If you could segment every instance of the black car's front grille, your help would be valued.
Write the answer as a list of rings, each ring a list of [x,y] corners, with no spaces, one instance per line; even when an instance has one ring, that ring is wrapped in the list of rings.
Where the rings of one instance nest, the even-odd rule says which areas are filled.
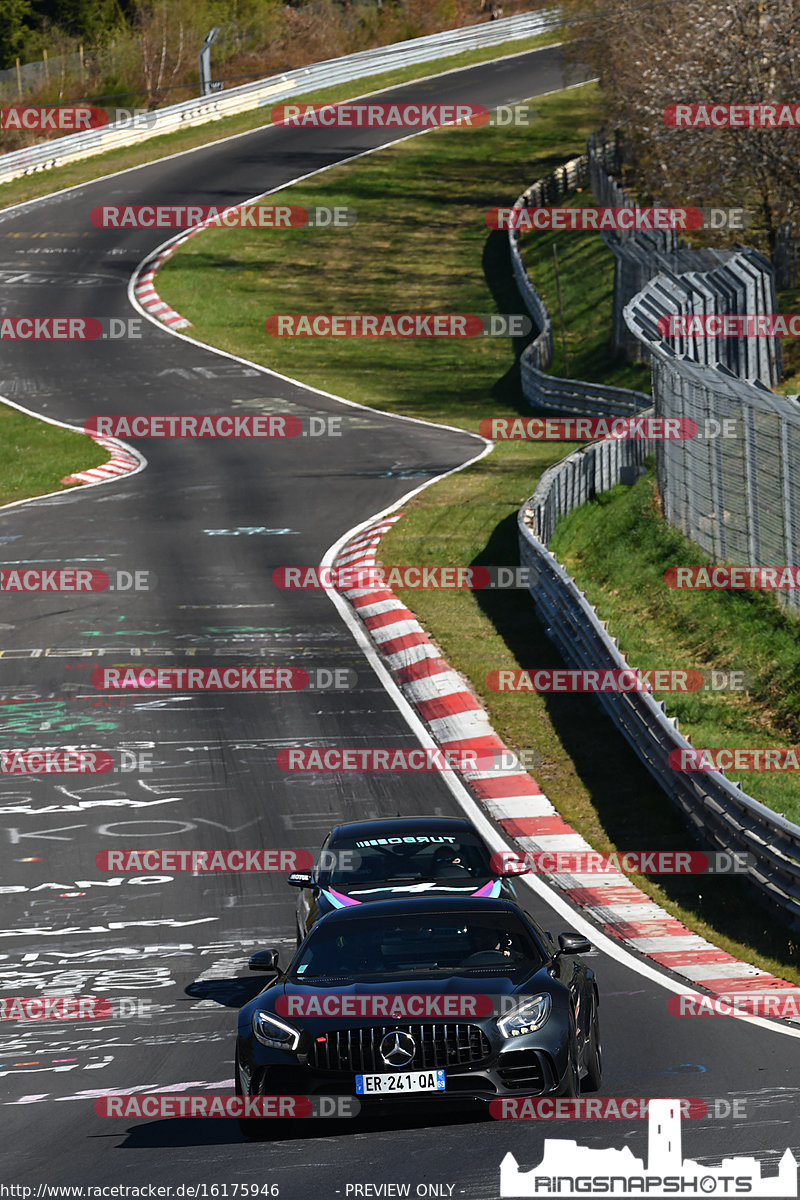
[[[544,1090],[547,1085],[546,1075],[539,1052],[535,1050],[525,1050],[504,1053],[500,1057],[497,1068],[498,1074],[504,1086],[509,1089],[522,1088],[538,1091]]]
[[[336,1030],[320,1036],[313,1041],[309,1055],[309,1065],[322,1070],[364,1072],[383,1072],[399,1068],[390,1062],[386,1063],[379,1053],[380,1042],[386,1035],[398,1030],[411,1035],[415,1044],[413,1060],[398,1069],[408,1070],[441,1068],[478,1063],[491,1054],[491,1045],[479,1026],[460,1023],[438,1023],[415,1025],[396,1025]]]

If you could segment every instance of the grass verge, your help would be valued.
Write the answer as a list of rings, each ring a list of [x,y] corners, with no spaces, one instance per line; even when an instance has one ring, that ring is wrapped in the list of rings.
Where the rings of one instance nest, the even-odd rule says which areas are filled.
[[[61,482],[63,477],[98,466],[108,460],[108,452],[84,434],[65,429],[34,418],[0,403],[0,505],[80,485],[66,485]]]
[[[796,689],[800,673],[800,646],[797,619],[781,610],[772,594],[756,591],[703,591],[667,588],[663,576],[668,565],[705,565],[711,562],[694,544],[662,521],[653,468],[632,487],[618,486],[572,512],[559,525],[549,546],[597,607],[600,618],[606,620],[630,662],[644,668],[666,667],[746,671],[753,681],[747,692],[705,692],[658,694],[695,746],[743,746],[772,747],[796,743],[800,732],[800,697]],[[800,796],[791,774],[748,772],[742,774],[742,786],[752,796],[794,821],[800,821]]]
[[[300,230],[266,234],[245,230],[213,230],[186,243],[158,276],[161,296],[193,322],[192,335],[317,386],[387,410],[476,429],[480,418],[529,411],[520,394],[518,368],[507,342],[491,339],[460,343],[266,338],[264,317],[277,312],[520,311],[520,300],[511,286],[505,234],[486,234],[483,215],[492,206],[509,204],[532,181],[577,152],[600,118],[596,88],[589,86],[535,101],[539,117],[533,130],[443,130],[408,141],[307,180],[271,199],[309,205],[347,204],[358,210],[359,223],[347,231]],[[542,762],[535,775],[560,812],[598,849],[686,849],[689,839],[676,813],[590,696],[494,694],[484,687],[491,668],[564,665],[535,617],[526,591],[451,592],[400,592],[453,665],[469,678],[503,740],[515,748],[535,748]],[[424,491],[408,507],[407,514],[380,544],[384,563],[517,565],[516,513],[544,469],[573,448],[561,443],[499,443],[490,457]],[[795,945],[752,900],[735,877],[633,878],[641,888],[687,925],[735,955],[800,983]],[[608,286],[614,263],[609,255],[592,260]]]

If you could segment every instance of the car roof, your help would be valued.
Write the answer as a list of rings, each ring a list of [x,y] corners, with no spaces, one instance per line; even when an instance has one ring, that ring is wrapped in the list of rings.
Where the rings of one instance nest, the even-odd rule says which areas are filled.
[[[463,818],[448,818],[432,816],[421,816],[404,818],[380,818],[339,824],[331,830],[331,841],[337,840],[339,837],[362,838],[400,836],[418,833],[478,833],[471,822]]]
[[[318,925],[325,923],[370,919],[390,919],[411,914],[423,920],[427,916],[438,918],[446,916],[462,917],[488,913],[497,916],[502,914],[525,915],[517,904],[504,898],[466,896],[462,897],[405,897],[397,899],[372,901],[368,904],[348,906],[333,911],[319,919]]]

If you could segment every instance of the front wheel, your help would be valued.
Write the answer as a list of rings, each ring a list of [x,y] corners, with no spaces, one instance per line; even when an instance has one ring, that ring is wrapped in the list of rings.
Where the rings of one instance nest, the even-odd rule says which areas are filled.
[[[558,1095],[566,1097],[577,1097],[580,1092],[580,1071],[576,1030],[574,1020],[570,1019],[569,1062],[566,1074]]]
[[[264,1121],[256,1118],[245,1118],[239,1117],[238,1122],[239,1130],[244,1137],[250,1140],[258,1140],[264,1137]],[[242,1096],[249,1094],[243,1087],[238,1060],[235,1063],[234,1075],[235,1095]]]
[[[586,1059],[587,1073],[582,1082],[581,1087],[583,1091],[598,1091],[601,1085],[602,1075],[602,1052],[600,1038],[598,1009],[596,999],[593,999],[589,1038],[587,1042],[586,1053]]]

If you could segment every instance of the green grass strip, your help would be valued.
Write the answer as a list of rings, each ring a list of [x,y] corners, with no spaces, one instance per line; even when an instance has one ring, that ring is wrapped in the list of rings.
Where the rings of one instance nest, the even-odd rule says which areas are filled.
[[[63,477],[98,466],[108,461],[108,452],[87,436],[31,417],[13,408],[0,403],[0,505],[80,485],[66,485],[61,482]]]

